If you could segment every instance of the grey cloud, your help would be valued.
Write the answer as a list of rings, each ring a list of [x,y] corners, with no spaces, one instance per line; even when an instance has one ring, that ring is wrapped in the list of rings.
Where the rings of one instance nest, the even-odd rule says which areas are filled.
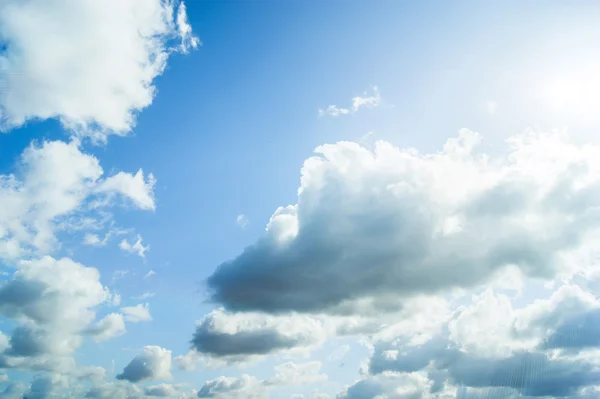
[[[320,343],[325,337],[324,325],[315,319],[305,316],[292,315],[286,316],[273,316],[255,313],[228,313],[221,310],[215,310],[204,317],[197,325],[196,330],[191,341],[192,348],[198,352],[217,357],[235,357],[239,358],[255,355],[264,355],[283,350],[287,350],[300,347],[306,347]]]
[[[166,379],[171,377],[170,373],[171,367],[171,351],[157,346],[146,346],[124,369],[116,378],[120,380],[126,380],[132,382],[136,382],[144,380],[159,379]]]
[[[563,349],[577,351],[588,348],[600,347],[600,309],[593,309],[591,311],[571,317],[558,327],[547,339],[540,347],[544,349]]]
[[[337,312],[342,304],[368,297],[394,297],[398,301],[416,294],[440,292],[455,287],[469,287],[484,283],[506,265],[516,266],[528,277],[551,278],[563,265],[557,260],[560,253],[578,247],[586,233],[597,229],[600,214],[593,205],[600,200],[597,190],[575,189],[573,185],[562,185],[561,176],[571,173],[570,179],[589,180],[589,187],[597,185],[598,175],[593,174],[594,167],[571,170],[573,161],[593,166],[600,149],[584,150],[550,135],[525,134],[511,139],[508,156],[491,160],[472,151],[480,139],[472,132],[462,131],[459,138],[449,140],[440,154],[419,154],[412,150],[397,149],[387,143],[378,142],[374,153],[353,143],[342,142],[317,148],[320,157],[309,158],[304,164],[297,205],[280,208],[273,214],[264,236],[233,260],[221,264],[207,280],[214,301],[234,311],[258,310],[274,313],[293,311],[308,312]],[[558,151],[567,147],[573,152]],[[553,170],[541,175],[540,170]],[[557,147],[556,152],[546,150]]]

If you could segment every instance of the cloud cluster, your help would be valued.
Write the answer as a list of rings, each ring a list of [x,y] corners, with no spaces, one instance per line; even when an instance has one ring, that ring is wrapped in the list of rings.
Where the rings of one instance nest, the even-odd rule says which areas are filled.
[[[510,267],[527,277],[550,279],[557,275],[566,275],[589,265],[567,260],[590,248],[589,243],[598,238],[598,202],[600,198],[600,148],[592,145],[581,146],[571,143],[559,133],[545,134],[530,132],[508,139],[508,152],[493,157],[474,151],[481,139],[478,134],[463,129],[458,138],[450,139],[439,153],[421,154],[413,149],[399,149],[386,142],[378,142],[373,152],[354,143],[342,142],[317,148],[318,156],[308,159],[303,166],[297,204],[277,209],[268,224],[264,236],[233,260],[221,264],[208,280],[213,300],[234,311],[337,313],[366,298],[385,298],[381,302],[400,304],[407,298],[422,294],[434,294],[483,284]]]
[[[321,367],[321,363],[316,361],[299,364],[289,362],[275,367],[275,375],[269,379],[261,380],[249,375],[244,374],[239,378],[222,376],[212,380],[206,381],[198,391],[198,397],[203,398],[215,398],[219,399],[234,398],[256,399],[269,397],[269,391],[276,387],[305,386],[327,380],[327,376],[319,373]]]
[[[430,387],[422,392],[439,395],[446,386],[463,387],[462,397],[482,397],[503,391],[505,396],[542,397],[583,397],[581,393],[594,388],[600,380],[600,366],[592,352],[581,352],[587,349],[598,349],[597,327],[588,327],[594,323],[582,323],[581,320],[592,320],[598,312],[600,301],[593,295],[572,284],[561,287],[548,298],[536,300],[523,308],[513,309],[511,302],[506,296],[496,294],[490,290],[475,298],[472,304],[459,308],[443,333],[420,345],[414,345],[402,339],[377,343],[369,365],[370,376],[355,385],[355,389],[365,386],[370,386],[379,379],[386,379],[391,375],[402,378],[417,373],[427,380]]]
[[[0,129],[8,130],[22,125],[29,120],[57,118],[63,126],[79,135],[86,135],[103,142],[108,134],[126,135],[135,124],[136,113],[151,104],[156,91],[152,81],[165,70],[167,60],[173,52],[185,52],[199,45],[199,41],[193,34],[187,19],[185,4],[172,0],[137,0],[124,3],[118,0],[103,1],[101,8],[95,1],[54,0],[50,2],[42,0],[7,0],[0,3],[0,36],[5,46],[0,53],[0,75],[3,79],[0,94]]]
[[[103,179],[103,170],[95,157],[83,152],[77,141],[66,143],[59,140],[29,146],[21,155],[16,174],[0,175],[0,258],[11,260],[34,254],[49,254],[57,244],[57,232],[83,230],[102,227],[106,221],[106,213],[100,213],[113,204],[110,199],[116,196],[128,199],[137,207],[144,209],[154,209],[154,179],[150,174],[146,182],[141,170],[128,181],[132,186],[125,184],[114,184],[115,179],[123,181],[124,172]]]

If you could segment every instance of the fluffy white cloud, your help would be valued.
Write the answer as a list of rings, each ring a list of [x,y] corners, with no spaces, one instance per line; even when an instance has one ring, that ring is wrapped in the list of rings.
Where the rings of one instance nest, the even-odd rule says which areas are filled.
[[[98,192],[111,193],[119,193],[132,201],[134,205],[141,209],[148,210],[155,210],[154,193],[154,188],[156,180],[151,172],[145,179],[142,168],[134,175],[128,173],[120,172],[104,180],[98,187]]]
[[[93,325],[93,326],[86,331],[93,336],[96,341],[102,341],[125,334],[126,333],[126,329],[124,320],[123,315],[116,313],[111,313]]]
[[[317,148],[318,156],[308,159],[304,164],[297,204],[277,209],[268,224],[266,234],[233,260],[222,264],[208,280],[213,299],[232,310],[279,312],[338,312],[344,303],[354,303],[365,298],[387,298],[398,307],[405,300],[419,294],[444,292],[459,287],[471,287],[488,282],[509,266],[526,277],[546,278],[573,273],[575,268],[593,270],[592,265],[567,260],[595,247],[589,242],[597,242],[600,193],[600,146],[571,144],[563,135],[528,132],[507,140],[508,152],[495,156],[476,153],[475,149],[481,139],[478,134],[463,129],[458,138],[448,140],[441,152],[422,155],[413,149],[399,149],[388,143],[378,141],[373,152],[354,143],[342,142]]]
[[[60,231],[69,231],[100,227],[104,223],[99,212],[112,204],[106,198],[117,195],[130,197],[130,190],[123,186],[103,187],[107,180],[102,179],[103,171],[97,159],[91,155],[83,153],[77,141],[69,143],[54,141],[30,146],[24,151],[18,165],[18,175],[0,175],[0,244],[0,258],[13,259],[27,255],[33,252],[47,254],[53,250],[57,243],[56,233]],[[147,191],[148,198],[153,198],[153,192]],[[153,184],[147,183],[146,188],[150,188]]]
[[[136,382],[144,380],[167,379],[172,378],[170,373],[172,362],[171,351],[157,346],[145,346],[141,352],[126,366],[121,374],[117,375],[117,379],[122,380],[126,380],[132,382]]]
[[[274,316],[258,313],[230,313],[218,308],[199,321],[192,339],[192,349],[200,353],[216,357],[228,358],[233,361],[243,359],[250,356],[264,355],[280,351],[305,349],[321,343],[326,338],[326,329],[322,322],[312,317],[296,315],[282,316]]]
[[[50,257],[45,257],[37,260],[21,261],[11,279],[0,284],[0,314],[16,321],[20,325],[13,330],[8,346],[0,357],[0,361],[7,367],[68,370],[72,368],[73,362],[68,356],[81,345],[82,334],[95,317],[94,308],[109,299],[109,291],[99,281],[100,275],[96,269],[84,266],[67,258],[57,260]],[[102,334],[99,329],[100,325],[95,325],[97,334]],[[101,327],[107,327],[106,323],[101,323]]]
[[[103,0],[101,8],[94,0],[25,0],[5,0],[0,5],[0,36],[7,47],[0,55],[0,74],[5,80],[5,89],[0,92],[0,127],[5,130],[13,128],[33,119],[58,118],[65,127],[81,135],[88,135],[97,140],[105,140],[108,134],[126,135],[135,123],[136,113],[151,104],[156,91],[152,81],[165,70],[168,57],[175,51],[186,52],[200,43],[193,35],[187,19],[185,5],[171,0],[138,0],[123,2],[119,0]]]
[[[346,108],[340,107],[336,105],[329,105],[327,108],[318,110],[318,114],[321,116],[327,115],[335,117],[346,115],[358,112],[362,108],[374,108],[380,105],[381,101],[381,97],[377,86],[372,86],[372,94],[368,94],[366,91],[362,96],[356,96],[352,98],[352,104],[350,108]]]
[[[125,320],[135,323],[145,321],[151,321],[152,319],[149,310],[149,304],[148,303],[144,304],[139,304],[135,306],[127,307],[122,307],[121,310],[124,314]]]

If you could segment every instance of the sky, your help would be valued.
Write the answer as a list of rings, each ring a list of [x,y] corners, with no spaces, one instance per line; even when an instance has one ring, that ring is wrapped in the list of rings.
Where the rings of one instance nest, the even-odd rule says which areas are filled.
[[[472,2],[327,1],[29,0],[0,0],[0,398],[77,398],[356,399],[597,398],[600,394],[600,228],[600,106],[599,3],[590,1]]]

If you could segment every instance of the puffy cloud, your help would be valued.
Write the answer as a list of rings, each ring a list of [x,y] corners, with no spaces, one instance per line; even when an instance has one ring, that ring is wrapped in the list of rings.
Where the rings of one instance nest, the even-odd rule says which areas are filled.
[[[149,310],[149,305],[147,302],[145,305],[139,304],[135,306],[127,307],[122,307],[121,310],[124,314],[127,321],[135,323],[145,321],[151,321],[152,319]]]
[[[61,390],[68,387],[68,381],[66,377],[56,374],[52,375],[44,375],[36,377],[31,383],[29,391],[24,394],[24,398],[31,399],[44,399],[58,396]]]
[[[67,258],[57,260],[48,256],[37,260],[21,261],[11,279],[0,283],[0,314],[15,320],[20,324],[13,330],[9,341],[2,345],[4,350],[0,358],[5,367],[29,368],[47,370],[72,370],[73,360],[68,358],[81,344],[81,334],[93,320],[95,316],[94,308],[109,299],[109,292],[99,281],[100,276],[96,268],[86,267]],[[107,331],[101,332],[99,326],[106,327],[105,322],[95,326],[97,333],[107,335]]]
[[[373,376],[360,380],[343,391],[336,397],[339,399],[366,399],[375,398],[398,399],[418,399],[433,398],[429,393],[431,386],[431,382],[426,376],[416,373],[388,373],[380,375]]]
[[[321,116],[327,115],[335,117],[346,115],[358,112],[362,108],[374,108],[380,105],[381,101],[381,96],[376,85],[372,87],[373,94],[369,95],[366,91],[362,96],[356,96],[352,98],[352,104],[350,108],[346,108],[340,107],[336,105],[329,105],[327,108],[318,110],[318,114]]]
[[[123,2],[116,0],[105,1],[100,8],[95,1],[54,0],[50,2],[42,0],[6,0],[0,6],[0,34],[6,46],[0,57],[0,75],[4,76],[6,89],[0,92],[0,127],[5,130],[24,124],[27,120],[56,118],[66,127],[81,135],[90,135],[96,140],[105,140],[108,134],[126,135],[135,123],[136,113],[151,104],[156,91],[152,81],[165,70],[168,57],[175,51],[186,52],[200,43],[192,34],[187,18],[185,5],[176,1],[142,0]]]
[[[176,396],[179,392],[178,387],[171,384],[166,384],[162,384],[150,386],[147,386],[144,391],[145,395],[151,396],[162,397]]]
[[[103,383],[95,386],[86,392],[85,398],[96,399],[132,399],[143,398],[143,393],[136,385],[123,381],[116,381],[118,382]]]
[[[255,378],[244,373],[241,378],[225,377],[219,377],[212,380],[206,381],[198,391],[198,398],[204,398],[231,399],[239,398],[250,399],[268,398],[267,393],[262,381]]]
[[[600,146],[572,144],[560,134],[525,133],[507,140],[508,151],[499,157],[476,153],[475,148],[481,139],[478,134],[462,129],[458,138],[448,140],[441,152],[422,155],[413,149],[399,149],[386,142],[378,142],[373,152],[354,143],[342,142],[317,148],[318,155],[304,162],[297,204],[277,209],[268,224],[265,235],[236,258],[220,265],[208,280],[213,299],[232,310],[276,312],[301,311],[305,312],[338,311],[341,305],[372,297],[387,297],[397,303],[419,294],[444,292],[453,288],[466,288],[485,283],[509,266],[526,277],[545,278],[573,273],[575,268],[592,270],[589,264],[565,261],[584,250],[594,251],[589,243],[598,238],[598,202],[600,198]]]
[[[111,193],[119,193],[130,200],[136,206],[141,209],[148,210],[155,210],[154,193],[154,187],[157,181],[151,172],[146,179],[141,168],[135,175],[123,172],[120,172],[104,180],[97,188],[98,192]]]
[[[231,313],[218,309],[207,315],[198,323],[191,342],[194,350],[200,353],[216,357],[228,357],[234,359],[241,359],[248,356],[269,354],[278,351],[305,348],[321,343],[325,339],[326,333],[324,325],[315,318],[297,315],[281,316],[272,316],[259,313]]]
[[[171,351],[157,346],[145,346],[141,352],[126,366],[121,374],[117,375],[117,379],[122,380],[127,380],[131,382],[136,382],[144,380],[165,379],[171,378],[170,370],[172,362],[171,355]]]
[[[582,390],[589,390],[600,382],[600,368],[591,356],[569,356],[573,352],[597,346],[600,342],[594,334],[598,327],[591,327],[599,308],[600,302],[596,297],[574,285],[563,285],[548,298],[535,300],[523,308],[514,309],[512,303],[506,296],[496,294],[489,290],[474,298],[470,305],[459,308],[443,333],[425,343],[415,345],[402,338],[389,343],[376,343],[368,370],[375,375],[389,373],[427,373],[432,381],[432,392],[445,384],[451,384],[475,389],[460,397],[484,397],[492,391],[497,393],[501,391],[508,397],[528,396],[579,397]],[[581,320],[591,320],[587,324]]]
[[[0,175],[0,258],[15,259],[29,254],[33,251],[40,253],[47,254],[55,248],[57,242],[56,235],[57,231],[78,230],[101,227],[104,223],[99,213],[112,203],[106,199],[117,195],[129,195],[128,191],[121,186],[109,187],[103,186],[107,180],[102,179],[103,171],[97,159],[91,155],[83,153],[77,141],[67,143],[60,141],[52,141],[28,147],[23,153],[17,166],[18,174]],[[148,191],[148,198],[153,199],[153,194]],[[95,238],[89,238],[87,242],[96,242]],[[147,208],[140,203],[141,208]]]
[[[126,329],[124,320],[123,315],[116,313],[109,314],[99,321],[93,326],[86,331],[93,336],[96,341],[102,341],[125,334],[126,333]]]

